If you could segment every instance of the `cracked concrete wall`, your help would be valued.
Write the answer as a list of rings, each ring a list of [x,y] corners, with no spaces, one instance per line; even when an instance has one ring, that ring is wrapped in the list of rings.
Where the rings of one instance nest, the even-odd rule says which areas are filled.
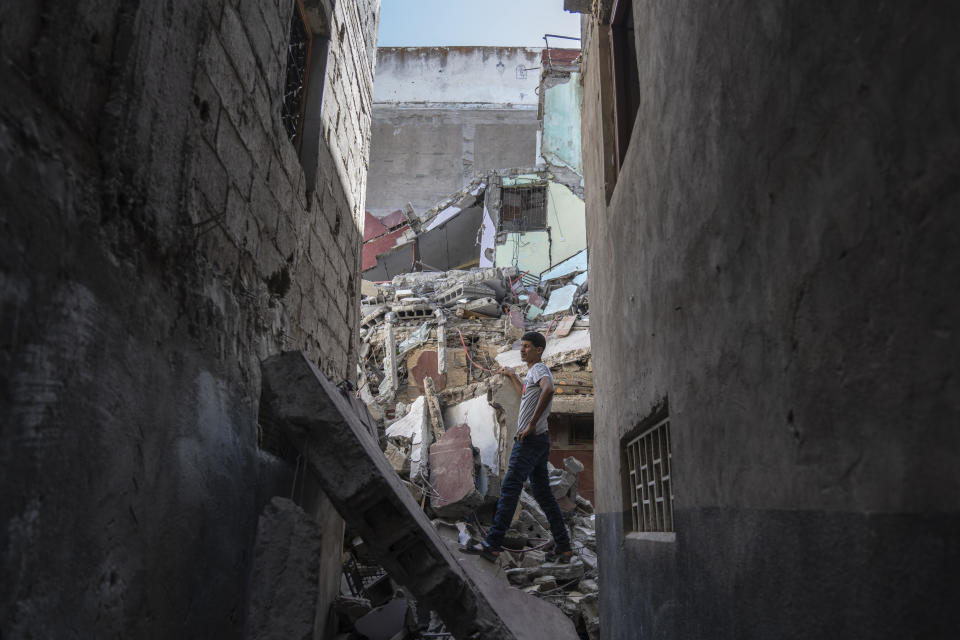
[[[369,115],[378,2],[337,3],[330,18],[331,39],[323,101],[325,123],[317,159],[316,190],[308,193],[301,164],[279,121],[292,3],[127,3],[105,0],[61,5],[13,2],[0,7],[0,229],[0,481],[7,497],[0,503],[0,621],[10,637],[236,637],[243,629],[245,590],[257,517],[270,496],[290,492],[290,467],[258,448],[259,360],[283,349],[303,349],[334,380],[354,377],[360,233]],[[322,520],[330,506],[312,510]]]
[[[537,153],[537,71],[526,72],[524,77],[518,77],[517,67],[530,68],[539,66],[539,50],[513,47],[388,47],[379,49],[375,85],[369,181],[367,188],[367,209],[379,218],[410,202],[416,211],[422,213],[488,170],[506,167],[534,166]]]
[[[708,6],[701,3],[633,1],[642,99],[624,165],[607,207],[604,183],[612,148],[601,135],[610,106],[603,82],[609,63],[600,26],[587,21],[583,130],[596,394],[596,477],[601,580],[601,627],[608,638],[953,637],[960,625],[957,609],[960,523],[960,376],[960,307],[952,297],[960,277],[960,242],[957,231],[960,129],[956,79],[960,50],[953,27],[960,18],[956,2],[918,4],[739,2]],[[620,438],[638,425],[664,397],[669,402],[676,531],[674,542],[639,539],[624,532]]]

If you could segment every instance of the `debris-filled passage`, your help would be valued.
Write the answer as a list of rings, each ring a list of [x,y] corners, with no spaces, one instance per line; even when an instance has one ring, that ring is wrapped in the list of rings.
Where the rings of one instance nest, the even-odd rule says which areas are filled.
[[[519,356],[519,339],[526,330],[538,330],[548,338],[543,360],[556,378],[553,414],[593,414],[593,388],[589,330],[586,254],[579,254],[541,274],[519,273],[516,267],[406,273],[382,283],[363,282],[359,395],[378,426],[379,445],[389,466],[447,544],[461,545],[482,539],[492,520],[517,425],[519,395],[498,369],[509,366],[522,376],[527,368]],[[497,563],[487,568],[499,581],[554,606],[569,618],[581,638],[599,638],[597,561],[592,503],[578,493],[581,473],[592,464],[589,451],[579,451],[548,466],[552,490],[560,505],[573,542],[574,556],[569,563],[548,562],[552,542],[547,519],[527,489],[523,494]],[[382,571],[367,539],[349,529],[342,595],[335,608],[340,637],[452,638],[450,626]],[[369,623],[383,624],[371,635]]]

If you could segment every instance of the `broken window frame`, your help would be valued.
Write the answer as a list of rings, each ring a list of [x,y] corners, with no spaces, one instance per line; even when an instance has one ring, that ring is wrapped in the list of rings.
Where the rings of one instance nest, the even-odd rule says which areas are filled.
[[[669,413],[664,405],[621,440],[621,463],[623,486],[624,520],[624,531],[629,536],[671,541],[675,539],[673,480],[673,468]]]
[[[524,233],[530,231],[541,231],[547,229],[547,189],[545,184],[507,186],[501,189],[500,205],[497,234],[515,233]],[[520,200],[519,204],[507,204],[507,196],[518,196]],[[508,218],[508,207],[510,210]]]

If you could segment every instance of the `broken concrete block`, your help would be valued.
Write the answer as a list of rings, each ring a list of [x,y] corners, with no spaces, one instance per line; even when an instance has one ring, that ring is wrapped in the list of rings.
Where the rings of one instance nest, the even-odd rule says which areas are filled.
[[[448,430],[440,440],[430,447],[430,461],[431,469],[430,482],[435,492],[431,497],[431,507],[439,517],[463,517],[475,511],[483,502],[483,496],[477,488],[474,464],[474,452],[471,441],[471,429],[467,424],[461,424]]]
[[[577,555],[583,563],[585,567],[585,569],[592,572],[597,570],[598,564],[598,559],[596,553],[589,548],[585,547],[577,550]]]
[[[427,414],[430,421],[430,425],[435,441],[439,441],[445,432],[445,427],[442,413],[433,378],[426,376],[423,379],[424,396],[426,400],[427,410]]]
[[[591,502],[582,496],[578,495],[575,500],[577,507],[581,508],[590,513],[594,512],[593,511],[593,507]]]
[[[523,552],[523,557],[520,566],[528,568],[534,568],[538,567],[545,562],[546,555],[543,551],[535,550],[532,550]]]
[[[266,506],[259,519],[250,585],[250,601],[247,617],[248,638],[280,637],[291,638],[312,638],[320,580],[320,560],[323,553],[320,525],[292,501],[275,496]]]
[[[521,508],[535,518],[542,528],[546,530],[550,528],[549,522],[539,505],[533,497],[527,491],[523,490],[520,496],[519,504]]]
[[[474,318],[498,318],[501,314],[501,310],[498,302],[493,298],[485,297],[457,304],[456,315],[461,318],[471,319]]]
[[[411,612],[408,601],[404,598],[396,598],[372,611],[355,621],[355,631],[370,640],[390,640],[395,637],[404,635],[408,628],[408,616]]]
[[[549,478],[551,490],[555,498],[560,498],[567,495],[570,491],[572,487],[576,484],[577,476],[565,470],[556,470],[560,473],[550,475],[552,476]]]
[[[520,537],[528,539],[550,539],[549,531],[542,527],[539,523],[528,511],[522,510],[519,518],[511,524],[507,534],[508,537]]]
[[[598,598],[596,594],[590,594],[580,601],[580,611],[588,636],[590,640],[597,640],[601,637],[600,632],[600,628]]]
[[[512,585],[523,586],[531,584],[533,577],[534,569],[524,568],[515,568],[504,571],[507,578]]]
[[[391,313],[387,313],[385,317],[385,336],[384,381],[386,388],[382,382],[379,392],[381,396],[385,396],[394,393],[398,390],[398,379],[396,363],[396,347],[394,329],[395,314]]]
[[[545,563],[533,571],[538,576],[550,575],[562,582],[582,578],[585,572],[585,567],[578,557],[574,557],[569,563]]]
[[[437,294],[434,298],[434,303],[445,306],[453,306],[462,300],[473,300],[478,298],[495,297],[495,291],[489,286],[482,284],[473,284],[457,283]]]
[[[384,452],[387,459],[390,463],[392,468],[400,475],[409,475],[410,469],[410,464],[409,453],[396,445],[392,442],[388,441]]]
[[[583,593],[587,594],[592,593],[596,593],[599,591],[599,587],[595,579],[589,578],[583,578],[578,585],[578,590]]]
[[[429,449],[432,439],[432,435],[426,413],[425,399],[421,396],[417,398],[411,406],[407,414],[386,428],[385,434],[387,438],[398,437],[407,439],[410,443],[409,470],[411,480],[421,477],[426,477],[428,473],[429,455]]]
[[[499,446],[501,435],[501,428],[496,409],[490,403],[486,393],[461,403],[449,406],[444,412],[443,419],[446,424],[466,424],[470,426],[473,445],[479,449],[481,462],[489,467],[494,474],[500,474],[500,465]]]
[[[552,575],[545,575],[533,578],[533,584],[539,585],[542,591],[546,591],[551,590],[556,588],[557,586],[556,578]]]
[[[486,484],[484,492],[484,504],[490,505],[494,505],[498,502],[501,490],[502,480],[500,476],[495,474],[484,464],[484,468],[487,470],[486,477]]]
[[[507,585],[473,565],[484,561],[478,558],[455,558],[452,552],[405,489],[342,390],[324,377],[303,353],[291,352],[269,358],[261,364],[263,385],[259,421],[276,426],[301,447],[304,458],[337,511],[368,545],[370,552],[395,581],[409,589],[421,606],[437,611],[454,637],[478,640],[512,640],[545,636],[555,640],[577,639],[574,626],[555,609],[515,590],[511,595]]]
[[[583,471],[585,467],[579,460],[572,456],[563,459],[564,469],[570,473],[577,474]]]

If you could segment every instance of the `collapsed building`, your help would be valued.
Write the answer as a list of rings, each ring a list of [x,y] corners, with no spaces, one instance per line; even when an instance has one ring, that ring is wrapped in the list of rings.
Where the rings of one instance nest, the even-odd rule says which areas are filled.
[[[548,338],[543,360],[551,368],[556,388],[550,419],[551,436],[550,483],[571,531],[577,557],[567,566],[545,561],[551,539],[545,517],[531,496],[524,492],[498,564],[500,579],[559,608],[575,624],[581,638],[598,638],[597,569],[593,514],[593,391],[589,323],[589,290],[582,181],[580,174],[578,50],[545,49],[535,54],[540,76],[528,78],[521,64],[506,81],[504,91],[523,80],[535,89],[525,99],[537,105],[536,128],[518,127],[498,156],[490,140],[472,139],[470,144],[487,145],[486,163],[493,157],[512,158],[528,141],[536,157],[520,155],[521,165],[472,165],[462,175],[464,187],[445,195],[432,192],[435,203],[424,206],[434,182],[413,184],[406,205],[384,211],[384,184],[405,187],[371,169],[371,206],[366,213],[362,262],[360,342],[356,392],[376,424],[381,454],[418,508],[457,544],[482,537],[492,518],[516,431],[520,397],[498,370],[507,365],[523,376],[527,367],[519,358],[519,339],[527,330],[539,330]],[[431,137],[429,129],[406,130],[408,121],[427,104],[447,110],[444,121],[464,126],[457,107],[411,93],[403,81],[423,75],[421,67],[435,56],[457,61],[468,54],[462,51],[431,53],[416,48],[403,56],[398,50],[381,51],[382,71],[389,79],[377,90],[393,101],[378,106],[396,128],[393,135]],[[356,571],[348,596],[341,600],[345,618],[357,624],[392,603],[390,578],[378,570],[361,535],[349,545]],[[378,149],[374,134],[372,167],[424,162],[415,149],[409,159],[393,146]],[[486,64],[502,74],[504,51],[491,51]],[[483,65],[475,59],[481,83],[498,81],[485,79]],[[429,632],[443,632],[446,626],[427,625]],[[449,99],[447,85],[438,97]],[[363,574],[377,576],[365,584]],[[397,95],[409,101],[398,106]]]
[[[472,74],[450,89],[447,83],[436,89],[433,66],[465,56],[464,52],[425,52],[421,49],[381,51],[379,59],[388,65],[377,73],[368,211],[365,219],[362,271],[366,280],[384,281],[410,271],[439,271],[477,267],[512,266],[533,277],[586,248],[584,191],[580,163],[580,107],[582,100],[578,49],[543,48],[532,59],[527,49],[522,63],[510,74],[503,71],[513,50],[483,49],[467,68]],[[434,177],[400,181],[394,174],[397,166],[416,167],[436,160],[436,153],[446,160],[442,167],[429,166],[429,170],[445,177],[439,184]],[[500,112],[505,120],[481,125],[464,120]],[[446,140],[451,128],[465,132],[463,140]],[[416,69],[415,81],[426,86],[412,96],[409,87]],[[423,119],[429,116],[448,124],[440,126]],[[455,179],[457,186],[440,192],[440,184],[450,185]],[[391,122],[389,132],[377,127],[378,123]],[[439,149],[433,155],[420,150],[424,147]],[[398,147],[398,140],[407,140],[408,146]],[[432,107],[422,114],[425,102]],[[526,74],[536,68],[540,75]],[[460,150],[461,157],[447,148]]]
[[[597,633],[596,589],[597,569],[592,509],[592,428],[593,396],[586,260],[567,260],[528,285],[513,267],[412,273],[396,276],[390,283],[363,283],[360,360],[357,394],[383,426],[378,436],[385,456],[419,506],[442,526],[458,527],[460,536],[479,538],[491,520],[516,430],[519,396],[509,382],[495,372],[506,365],[523,375],[526,365],[519,359],[518,343],[525,330],[538,329],[548,337],[543,359],[553,373],[556,388],[550,420],[553,443],[550,468],[551,486],[567,518],[578,559],[568,567],[545,563],[544,547],[551,541],[546,519],[531,497],[525,493],[500,562],[506,578],[513,584],[560,607],[591,638]],[[530,314],[540,302],[549,313]]]

